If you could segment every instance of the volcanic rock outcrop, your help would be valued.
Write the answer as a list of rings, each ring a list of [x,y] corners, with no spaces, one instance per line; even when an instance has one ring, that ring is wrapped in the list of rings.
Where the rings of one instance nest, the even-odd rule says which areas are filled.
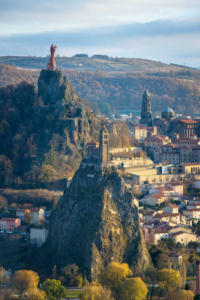
[[[46,248],[49,252],[48,259],[51,259],[51,263],[59,268],[72,263],[77,264],[89,280],[96,280],[99,273],[105,266],[112,261],[121,262],[128,262],[130,266],[139,271],[143,271],[149,264],[149,255],[144,240],[140,225],[138,210],[134,203],[134,199],[132,195],[125,186],[123,179],[115,169],[109,168],[103,170],[88,165],[84,161],[76,173],[70,185],[65,191],[56,208],[51,217],[48,239],[47,238]]]
[[[1,186],[8,185],[28,184],[29,186],[37,184],[50,184],[59,182],[68,176],[72,176],[79,166],[81,161],[85,146],[89,139],[90,131],[89,119],[91,114],[88,110],[87,114],[83,103],[73,90],[70,85],[65,79],[60,70],[42,70],[38,80],[38,92],[29,84],[24,82],[15,87],[9,87],[0,92],[0,117],[3,121],[1,123],[0,138],[5,142],[0,144],[0,159],[3,164],[10,168],[4,167],[2,177],[0,173],[0,182]]]

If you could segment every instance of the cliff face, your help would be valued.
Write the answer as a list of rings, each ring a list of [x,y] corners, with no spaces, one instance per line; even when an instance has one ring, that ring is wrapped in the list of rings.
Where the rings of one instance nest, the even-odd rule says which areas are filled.
[[[38,94],[35,90],[34,87],[24,82],[16,87],[9,87],[0,92],[0,119],[3,120],[0,124],[0,139],[4,141],[0,146],[0,162],[5,165],[3,172],[0,171],[0,185],[25,184],[31,185],[40,184],[50,184],[72,175],[79,166],[82,158],[82,153],[89,138],[90,133],[89,118],[89,113],[86,114],[85,108],[82,102],[65,79],[60,71],[42,70],[38,80]],[[5,167],[9,164],[9,169]]]
[[[86,140],[88,133],[89,128],[87,123],[85,110],[82,102],[78,96],[72,89],[70,85],[66,81],[65,77],[63,77],[61,71],[57,70],[53,71],[47,70],[42,70],[39,77],[38,82],[38,98],[40,102],[41,100],[44,108],[41,108],[42,114],[46,115],[49,125],[52,125],[52,120],[55,120],[55,123],[53,124],[53,128],[58,130],[67,129],[68,133],[68,137],[71,143],[78,145],[82,144]]]
[[[94,167],[83,166],[83,163],[80,168],[76,173],[70,186],[66,190],[63,197],[59,202],[51,218],[48,240],[46,245],[50,252],[50,256],[52,260],[52,264],[56,264],[60,267],[73,263],[77,264],[86,274],[89,279],[95,280],[98,274],[104,266],[112,261],[122,262],[127,262],[136,269],[140,271],[144,270],[149,263],[149,255],[146,248],[140,225],[138,213],[131,194],[127,189],[122,178],[115,170],[107,171],[102,174],[100,170],[94,170]]]

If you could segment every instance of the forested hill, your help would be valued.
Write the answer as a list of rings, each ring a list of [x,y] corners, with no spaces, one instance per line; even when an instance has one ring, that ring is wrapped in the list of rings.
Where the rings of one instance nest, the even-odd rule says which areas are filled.
[[[152,95],[153,110],[158,111],[162,110],[163,106],[169,106],[179,113],[200,113],[199,103],[200,99],[200,70],[173,65],[169,65],[151,61],[139,59],[127,59],[121,58],[115,59],[105,58],[86,58],[74,57],[72,58],[56,58],[57,65],[61,67],[63,72],[77,93],[80,97],[93,103],[103,104],[109,103],[113,110],[125,109],[134,110],[140,109],[141,99],[144,89],[148,89]],[[12,57],[0,58],[0,62],[9,63],[18,66],[18,68],[4,65],[0,65],[0,86],[18,83],[23,80],[36,83],[39,72],[39,68],[45,68],[47,60],[46,58]]]
[[[200,75],[199,71],[199,78],[193,78],[193,76],[183,75],[179,76],[175,73],[163,73],[146,74],[124,73],[125,74],[117,73],[113,74],[102,72],[95,73],[87,72],[77,72],[73,71],[69,72],[67,71],[65,74],[67,78],[78,94],[81,98],[89,100],[90,102],[105,103],[109,103],[112,108],[117,110],[122,109],[136,110],[140,109],[142,96],[144,89],[148,89],[152,95],[152,105],[153,111],[161,111],[164,107],[169,106],[179,113],[193,114],[194,113],[200,113],[200,109],[199,105],[200,101],[200,85],[199,83]]]
[[[10,65],[0,64],[0,87],[4,87],[8,85],[15,85],[23,81],[25,81],[29,83],[36,83],[37,79],[39,75],[39,70],[37,71],[33,71],[22,69],[17,68]]]

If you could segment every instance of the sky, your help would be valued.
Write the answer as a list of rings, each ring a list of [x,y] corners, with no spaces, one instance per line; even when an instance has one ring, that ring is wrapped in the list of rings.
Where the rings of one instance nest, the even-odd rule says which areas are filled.
[[[52,42],[58,46],[56,53],[62,56],[71,56],[78,53],[86,53],[90,55],[97,54],[106,54],[113,57],[132,57],[149,59],[169,63],[175,63],[195,67],[200,67],[200,0],[54,0],[0,0],[0,56],[13,55],[47,56],[49,53],[49,47]]]

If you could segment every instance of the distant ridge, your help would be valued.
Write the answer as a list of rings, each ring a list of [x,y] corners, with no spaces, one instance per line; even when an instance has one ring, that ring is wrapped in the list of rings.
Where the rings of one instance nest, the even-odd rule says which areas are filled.
[[[57,57],[56,61],[58,69],[62,69],[62,71],[78,95],[83,99],[91,103],[104,104],[110,104],[113,112],[125,109],[131,111],[140,110],[142,96],[144,89],[148,89],[152,95],[152,105],[153,111],[160,112],[164,103],[178,113],[193,114],[200,113],[199,101],[200,97],[200,70],[174,64],[169,65],[164,63],[141,59],[133,58],[109,58],[103,59],[102,56],[96,56],[91,58],[79,55],[78,57],[73,57],[69,58]],[[8,57],[0,57],[0,63],[7,63],[7,65],[3,64],[0,65],[0,87],[12,84],[16,84],[22,81],[27,81],[36,85],[40,69],[46,68],[48,57]],[[13,65],[9,67],[8,63]]]
[[[62,69],[71,69],[81,71],[95,71],[118,72],[164,72],[179,71],[184,69],[188,69],[189,67],[179,65],[175,64],[168,64],[160,62],[145,59],[137,58],[129,58],[117,57],[115,58],[104,55],[97,54],[90,57],[86,54],[77,54],[71,57],[57,57],[56,60],[57,66]],[[19,67],[30,69],[44,69],[46,66],[48,61],[48,57],[22,56],[0,56],[0,64],[9,64],[14,66]],[[190,68],[194,70],[196,69]]]

